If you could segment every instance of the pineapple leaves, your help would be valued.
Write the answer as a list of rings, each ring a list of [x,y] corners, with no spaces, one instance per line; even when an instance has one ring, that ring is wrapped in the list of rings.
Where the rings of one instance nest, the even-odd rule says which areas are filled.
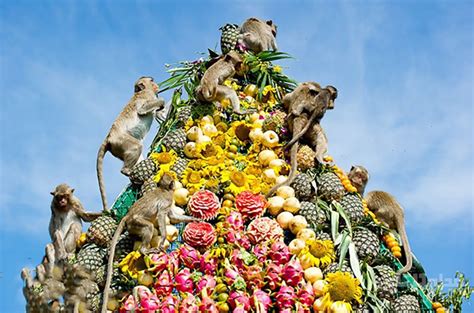
[[[331,211],[331,234],[334,242],[335,241],[336,243],[336,240],[339,234],[339,213],[335,212],[336,211]]]
[[[358,257],[354,243],[351,241],[349,244],[349,256],[350,264],[356,278],[360,281],[361,285],[364,289],[366,289],[365,284],[365,282],[361,272],[360,265]]]

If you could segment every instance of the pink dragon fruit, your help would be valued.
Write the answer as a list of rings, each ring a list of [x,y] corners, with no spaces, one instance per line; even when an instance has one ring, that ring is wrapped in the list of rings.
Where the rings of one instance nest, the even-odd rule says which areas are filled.
[[[201,256],[199,261],[200,267],[200,271],[206,274],[207,274],[211,275],[215,273],[217,268],[217,259],[210,256],[210,252],[208,250],[206,253]]]
[[[149,270],[150,270],[156,273],[157,272],[161,272],[166,269],[168,269],[170,262],[170,257],[167,253],[161,252],[160,253],[156,253],[149,256],[145,256],[144,258]]]
[[[202,276],[196,286],[196,289],[198,292],[206,288],[209,290],[213,290],[214,289],[216,285],[216,281],[214,277],[214,276],[206,274],[207,275]]]
[[[179,312],[186,313],[199,313],[199,304],[198,300],[193,294],[189,293],[186,293],[182,295],[183,299],[179,307]]]
[[[244,224],[243,217],[241,213],[236,211],[231,211],[229,215],[226,218],[226,222],[231,229],[238,231],[243,231],[244,229]]]
[[[229,295],[229,300],[228,300],[232,308],[234,309],[240,306],[241,307],[245,310],[249,310],[250,308],[250,299],[248,295],[245,292],[241,291],[231,291]]]
[[[176,296],[170,295],[168,295],[168,296],[163,299],[162,298],[161,305],[158,311],[162,313],[174,313],[178,311],[178,307],[179,301]]]
[[[168,270],[164,270],[158,277],[156,282],[154,286],[155,291],[158,296],[166,296],[170,294],[171,294],[173,287],[172,278]]]
[[[271,299],[269,295],[265,292],[259,289],[256,289],[253,294],[251,299],[250,300],[252,308],[254,308],[257,312],[266,313],[269,308],[270,308],[271,304]]]
[[[216,304],[214,300],[209,297],[208,294],[207,288],[203,288],[201,292],[201,304],[199,305],[199,309],[201,313],[219,313],[219,311]]]
[[[126,312],[133,311],[138,307],[134,297],[133,295],[129,295],[125,301],[124,302],[120,310],[121,311]]]
[[[279,265],[286,264],[290,259],[290,252],[288,247],[284,242],[280,241],[276,241],[272,243],[272,244],[268,255],[272,261]]]
[[[293,259],[288,262],[283,268],[282,278],[286,281],[287,284],[294,287],[298,285],[298,284],[303,278],[303,270],[301,264],[298,259],[293,258]]]
[[[247,286],[251,289],[259,289],[263,287],[264,285],[263,276],[262,271],[263,273],[263,270],[261,266],[256,264],[256,265],[249,266],[245,268],[242,272],[242,276],[245,280],[247,284]]]
[[[178,273],[175,277],[175,285],[176,289],[180,292],[188,292],[192,293],[194,289],[194,284],[192,279],[191,278],[191,273],[189,268],[185,268],[178,272]]]
[[[239,245],[246,250],[250,250],[250,249],[252,245],[248,236],[247,235],[243,235],[239,238],[238,243]]]
[[[276,304],[279,309],[291,308],[294,306],[295,302],[295,297],[296,297],[295,293],[294,288],[290,286],[282,285],[276,295]]]
[[[184,244],[176,251],[178,251],[179,259],[184,266],[189,268],[191,269],[195,269],[199,266],[200,262],[200,255],[199,251],[189,245],[185,244]]]
[[[259,262],[263,262],[267,260],[267,255],[269,251],[269,248],[267,244],[260,244],[253,246],[252,251],[252,252],[257,258]]]
[[[281,278],[280,274],[282,270],[283,267],[274,263],[270,263],[267,267],[267,273],[265,277],[265,282],[268,287],[273,291],[277,289],[281,282]]]
[[[238,271],[234,266],[229,265],[225,267],[224,275],[226,282],[228,285],[232,285],[235,281],[236,279],[240,277],[240,275]]]
[[[311,283],[307,282],[306,284],[302,284],[297,292],[298,299],[300,303],[307,307],[311,307],[315,299],[315,295]]]

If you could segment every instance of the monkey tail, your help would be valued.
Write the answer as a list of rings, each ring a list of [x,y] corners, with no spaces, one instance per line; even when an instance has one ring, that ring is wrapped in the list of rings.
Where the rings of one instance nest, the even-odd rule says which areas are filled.
[[[411,253],[411,249],[409,245],[408,238],[406,233],[406,229],[402,222],[398,219],[397,220],[397,231],[399,232],[402,242],[404,250],[406,261],[406,265],[396,273],[399,275],[401,275],[408,272],[412,268],[413,262],[413,258]]]
[[[294,135],[290,142],[286,144],[286,147],[293,145],[297,141],[307,132],[313,121],[316,117],[317,113],[316,110],[314,110],[311,115],[305,126],[298,134]],[[291,116],[291,113],[290,114]]]
[[[101,196],[103,207],[103,211],[107,211],[108,209],[106,193],[105,186],[103,178],[103,160],[108,148],[107,138],[102,144],[99,149],[97,159],[96,167],[98,180],[99,188]]]
[[[109,295],[109,291],[111,283],[113,271],[113,266],[115,251],[116,246],[120,236],[124,228],[126,220],[126,216],[120,222],[115,232],[111,242],[107,268],[107,272],[106,283],[104,289],[102,308],[101,313],[107,313],[107,306]]]
[[[296,175],[297,169],[297,160],[296,155],[298,151],[298,142],[295,142],[292,147],[290,156],[291,158],[291,167],[290,172],[286,181],[283,182],[278,184],[271,188],[269,192],[264,196],[268,198],[274,194],[279,187],[286,185],[290,185],[293,181]]]

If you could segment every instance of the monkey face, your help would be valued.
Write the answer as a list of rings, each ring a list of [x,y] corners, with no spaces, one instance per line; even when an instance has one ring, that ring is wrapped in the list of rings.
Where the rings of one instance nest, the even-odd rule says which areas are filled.
[[[348,175],[348,177],[354,187],[359,190],[364,189],[369,179],[369,175],[367,170],[364,167],[360,166],[352,166],[350,171]]]
[[[54,197],[53,200],[57,205],[58,206],[62,208],[67,207],[68,203],[69,205],[69,200],[74,191],[75,190],[69,187],[69,186],[65,184],[61,184],[56,187],[55,190],[50,193]]]
[[[155,83],[153,78],[151,77],[140,77],[135,84],[134,88],[134,92],[136,93],[139,92],[146,90],[152,91],[155,95],[157,93],[159,89],[157,84]]]

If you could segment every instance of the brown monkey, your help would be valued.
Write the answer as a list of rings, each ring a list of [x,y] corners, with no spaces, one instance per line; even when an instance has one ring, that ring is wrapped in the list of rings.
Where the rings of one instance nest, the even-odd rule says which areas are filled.
[[[369,174],[366,168],[362,166],[356,165],[351,167],[350,171],[347,176],[351,183],[357,190],[357,191],[360,195],[364,195],[366,185],[369,179]]]
[[[188,222],[197,221],[197,219],[192,217],[178,214],[173,211],[173,202],[174,180],[169,174],[164,174],[158,184],[157,188],[146,193],[136,202],[132,206],[127,214],[120,222],[111,241],[109,259],[108,257],[107,278],[104,293],[102,311],[104,313],[107,311],[108,294],[112,276],[113,263],[116,245],[121,234],[125,226],[130,234],[141,236],[142,245],[139,252],[146,254],[156,249],[149,249],[153,233],[154,227],[157,223],[161,238],[158,249],[161,249],[166,239],[166,217],[177,222]]]
[[[406,265],[398,271],[398,275],[408,272],[412,267],[412,255],[405,227],[404,212],[402,207],[391,194],[383,191],[371,191],[366,195],[365,199],[367,202],[367,207],[374,213],[378,220],[385,224],[388,228],[396,230],[400,235],[404,249],[406,260]]]
[[[163,99],[157,97],[158,86],[151,77],[142,77],[135,83],[134,94],[112,125],[110,130],[99,150],[97,158],[97,174],[104,212],[108,209],[104,182],[103,181],[103,159],[107,151],[124,162],[121,173],[129,177],[132,167],[141,160],[142,156],[143,140],[150,128],[154,117],[157,111],[163,109],[165,104]]]
[[[334,101],[337,96],[337,89],[331,86],[321,89],[320,85],[314,82],[306,82],[300,84],[294,91],[284,96],[282,100],[283,104],[288,111],[288,120],[289,130],[292,134],[292,139],[286,146],[291,146],[290,158],[291,162],[291,167],[290,172],[286,181],[276,185],[267,193],[267,197],[271,196],[280,186],[291,184],[296,176],[297,166],[297,155],[299,143],[299,139],[302,137],[307,140],[316,153],[316,159],[322,164],[327,163],[322,159],[327,150],[327,138],[325,133],[319,122],[324,115],[327,109],[334,109]]]
[[[263,51],[272,50],[277,51],[277,46],[275,38],[277,33],[277,27],[271,20],[265,21],[253,17],[246,20],[241,27],[240,31],[240,35],[238,37],[238,44],[255,53],[258,53]]]
[[[76,242],[80,237],[82,230],[82,220],[89,222],[102,215],[101,213],[90,213],[86,212],[83,206],[77,197],[73,195],[74,190],[66,184],[59,184],[51,194],[53,197],[51,204],[51,217],[49,225],[49,233],[56,249],[65,249],[65,251],[56,251],[58,259],[64,257],[61,252],[69,254],[74,252],[76,248]]]
[[[243,61],[239,53],[235,51],[231,51],[217,61],[208,68],[201,79],[200,84],[196,89],[196,93],[199,100],[212,102],[216,101],[220,101],[224,99],[229,99],[232,105],[233,112],[237,114],[245,114],[249,112],[241,112],[240,107],[240,102],[236,92],[230,87],[223,85],[224,81],[232,77],[239,69]]]

